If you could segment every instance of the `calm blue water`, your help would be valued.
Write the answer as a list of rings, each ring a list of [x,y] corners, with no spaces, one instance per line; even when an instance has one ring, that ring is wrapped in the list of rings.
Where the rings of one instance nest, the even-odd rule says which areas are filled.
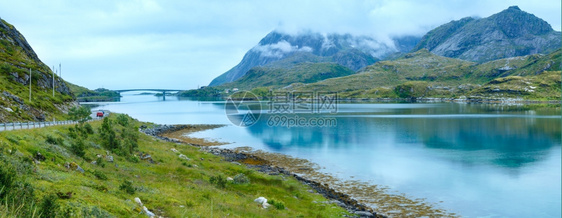
[[[224,147],[246,146],[308,159],[324,167],[324,171],[345,179],[351,178],[386,186],[395,191],[416,198],[425,198],[430,202],[439,202],[440,207],[467,217],[561,217],[561,123],[560,110],[550,109],[531,109],[522,107],[455,104],[340,104],[336,114],[290,114],[299,118],[337,120],[337,125],[329,127],[292,127],[268,125],[267,119],[277,114],[263,114],[259,122],[248,128],[231,125],[222,128],[195,133],[195,137],[209,138],[233,143]],[[231,124],[224,113],[224,102],[179,100],[169,97],[165,101],[153,96],[126,95],[121,102],[104,104],[101,108],[130,115],[140,120],[164,124]]]

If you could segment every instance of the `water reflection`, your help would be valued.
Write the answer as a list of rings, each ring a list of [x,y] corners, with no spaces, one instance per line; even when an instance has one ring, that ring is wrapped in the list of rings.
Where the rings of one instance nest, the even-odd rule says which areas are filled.
[[[555,146],[560,146],[561,130],[561,119],[555,110],[544,110],[538,114],[534,111],[530,116],[527,111],[516,110],[510,107],[508,112],[503,112],[504,108],[492,107],[488,105],[448,105],[423,107],[416,105],[412,107],[395,107],[366,105],[356,113],[351,112],[346,108],[357,105],[345,105],[343,111],[335,115],[329,114],[299,114],[300,117],[308,118],[322,116],[329,117],[334,115],[337,119],[337,127],[303,127],[269,126],[267,120],[273,114],[267,114],[255,125],[247,129],[248,134],[260,139],[270,150],[277,151],[293,148],[327,148],[332,149],[358,147],[365,149],[374,149],[389,141],[398,142],[390,146],[415,147],[422,147],[430,150],[445,150],[462,152],[455,155],[448,155],[438,158],[443,158],[453,162],[460,162],[464,164],[488,164],[510,168],[515,168],[543,160],[551,148]]]
[[[561,128],[560,109],[518,106],[444,104],[339,104],[337,114],[297,114],[303,118],[320,117],[336,118],[338,124],[333,127],[288,127],[267,125],[267,118],[276,114],[267,114],[267,107],[258,123],[248,128],[241,128],[234,125],[202,132],[194,133],[195,137],[210,138],[233,143],[224,147],[247,146],[308,159],[325,167],[324,171],[344,179],[351,178],[387,186],[393,191],[404,193],[415,198],[427,198],[429,202],[437,203],[444,208],[468,217],[488,216],[493,217],[561,217],[561,171],[560,160]],[[104,104],[100,108],[128,114],[140,120],[164,124],[231,124],[226,117],[222,101],[161,100],[152,96],[126,96],[121,102]]]

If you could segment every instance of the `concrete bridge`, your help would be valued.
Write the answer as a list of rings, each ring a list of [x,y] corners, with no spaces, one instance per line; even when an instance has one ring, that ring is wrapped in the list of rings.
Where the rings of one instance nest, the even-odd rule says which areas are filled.
[[[146,91],[161,92],[163,97],[164,102],[165,100],[166,93],[183,91],[184,90],[170,89],[125,89],[121,90],[112,90],[119,93],[125,92],[138,91]]]

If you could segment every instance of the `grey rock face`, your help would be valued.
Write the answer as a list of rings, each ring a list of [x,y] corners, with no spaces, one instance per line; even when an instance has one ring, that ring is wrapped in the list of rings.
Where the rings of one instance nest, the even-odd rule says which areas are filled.
[[[554,31],[547,22],[529,13],[522,11],[515,5],[501,12],[486,18],[481,19],[471,18],[465,18],[445,24],[431,31],[423,37],[414,50],[427,49],[433,53],[438,55],[471,61],[480,62],[480,63],[504,58],[541,53],[549,53],[561,47],[561,33]]]
[[[297,55],[300,62],[333,62],[339,64],[355,71],[374,63],[379,60],[383,59],[389,55],[398,52],[406,52],[410,51],[420,38],[411,36],[398,38],[394,39],[394,45],[388,45],[366,36],[355,36],[348,34],[329,34],[325,35],[311,32],[295,35],[286,34],[273,31],[261,40],[256,46],[246,53],[241,62],[230,70],[216,78],[210,83],[210,87],[233,81],[245,75],[252,67],[262,66]],[[305,56],[301,53],[308,53],[312,55]]]
[[[8,78],[23,85],[29,85],[29,66],[32,65],[32,85],[39,87],[42,89],[51,89],[53,86],[52,70],[42,62],[24,37],[15,27],[0,18],[0,41],[2,42],[2,46],[12,49],[21,49],[25,57],[25,61],[21,62],[21,60],[0,60],[0,63],[5,62],[5,63],[0,70],[4,71],[9,76]],[[56,91],[66,95],[72,95],[70,89],[66,84],[66,82],[59,77],[55,77],[55,89]],[[7,52],[1,49],[0,49],[0,52]]]

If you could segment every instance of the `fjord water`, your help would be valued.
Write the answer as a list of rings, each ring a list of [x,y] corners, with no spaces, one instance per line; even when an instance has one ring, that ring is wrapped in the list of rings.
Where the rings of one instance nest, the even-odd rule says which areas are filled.
[[[259,122],[248,128],[231,125],[225,114],[223,101],[206,101],[178,100],[169,96],[165,101],[153,96],[125,95],[120,102],[103,104],[99,108],[128,114],[140,120],[163,124],[230,124],[225,127],[192,134],[192,136],[213,139],[232,143],[223,147],[245,146],[307,159],[324,167],[323,171],[345,179],[359,180],[388,187],[391,192],[403,193],[413,198],[424,198],[440,207],[467,217],[561,217],[561,118],[559,109],[521,106],[454,104],[339,104],[337,113],[296,114],[305,118],[336,118],[336,126],[326,127],[270,126],[266,120],[275,114],[268,114],[265,108]]]

